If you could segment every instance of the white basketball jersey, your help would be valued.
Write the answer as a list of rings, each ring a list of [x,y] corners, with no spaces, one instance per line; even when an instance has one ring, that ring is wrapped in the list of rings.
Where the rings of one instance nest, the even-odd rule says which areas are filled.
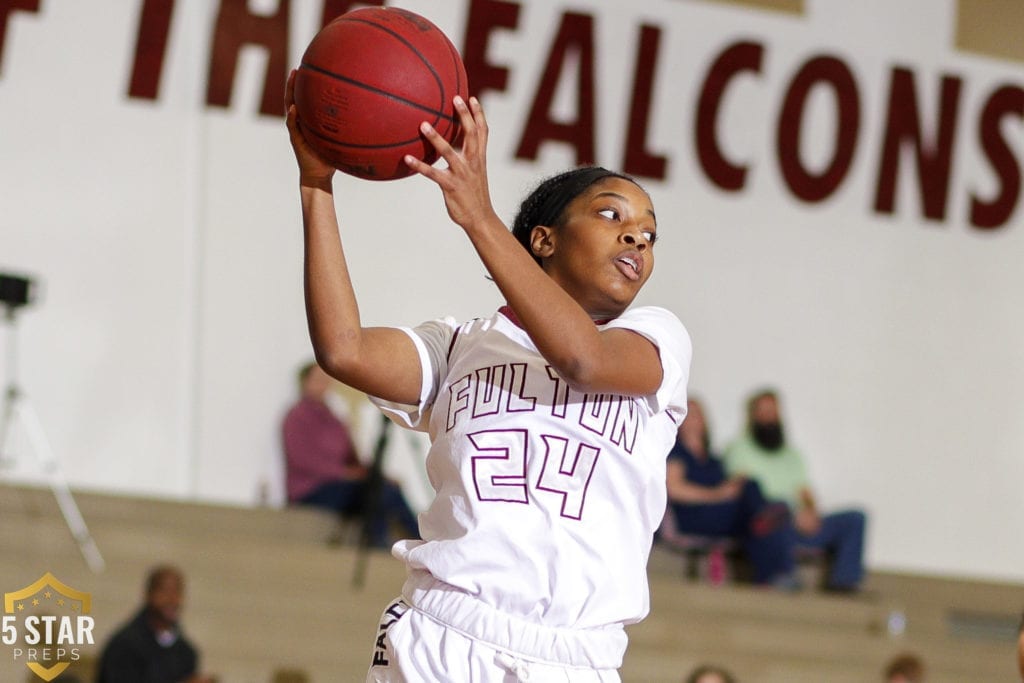
[[[499,610],[528,622],[559,628],[590,628],[637,622],[649,612],[646,565],[654,532],[662,518],[666,503],[665,462],[686,409],[686,386],[691,354],[689,335],[677,317],[663,308],[638,307],[598,327],[630,329],[658,347],[663,369],[663,382],[655,394],[640,398],[575,392],[547,363],[507,306],[489,319],[476,319],[455,327],[454,321],[434,321],[408,331],[421,356],[424,379],[419,406],[402,406],[378,401],[379,406],[403,426],[428,430],[432,442],[426,466],[437,497],[419,519],[423,541],[401,542],[395,550],[409,564]]]

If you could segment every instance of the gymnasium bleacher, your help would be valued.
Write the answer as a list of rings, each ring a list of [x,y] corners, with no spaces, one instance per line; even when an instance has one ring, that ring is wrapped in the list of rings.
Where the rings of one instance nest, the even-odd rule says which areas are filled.
[[[48,570],[66,584],[90,594],[98,644],[139,607],[145,573],[156,562],[170,561],[184,568],[188,581],[183,625],[202,652],[203,669],[219,675],[219,683],[272,683],[275,672],[304,671],[311,683],[363,680],[378,618],[384,605],[399,592],[404,568],[386,552],[370,552],[362,587],[352,586],[358,553],[352,546],[327,543],[335,530],[334,522],[319,512],[298,509],[244,508],[76,492],[75,498],[108,567],[95,574],[86,565],[48,489],[0,486],[0,587],[5,593],[24,588]],[[871,573],[864,596],[831,596],[808,591],[791,596],[733,583],[718,586],[685,578],[681,556],[656,547],[649,565],[653,609],[646,620],[629,628],[631,644],[621,673],[624,682],[678,682],[699,662],[715,662],[731,668],[741,683],[869,683],[879,680],[888,658],[907,649],[920,655],[928,665],[929,683],[1016,682],[1015,655],[1016,626],[1024,600],[1021,586],[880,572]],[[0,681],[15,683],[39,680],[5,648],[0,663]],[[92,681],[85,659],[68,670]],[[86,659],[97,656],[100,644],[81,652]]]

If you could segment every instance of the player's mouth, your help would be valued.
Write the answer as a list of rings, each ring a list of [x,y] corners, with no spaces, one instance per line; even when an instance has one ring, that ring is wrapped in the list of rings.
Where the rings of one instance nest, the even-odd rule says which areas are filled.
[[[643,258],[637,251],[628,251],[616,257],[615,262],[616,267],[629,279],[635,281],[640,279],[644,264]]]

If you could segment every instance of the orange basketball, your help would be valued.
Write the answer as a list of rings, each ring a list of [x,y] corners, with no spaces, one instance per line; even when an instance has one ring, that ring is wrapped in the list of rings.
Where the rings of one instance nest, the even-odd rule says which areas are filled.
[[[295,101],[300,125],[309,143],[328,161],[344,173],[371,180],[392,180],[412,174],[402,157],[408,153],[432,165],[438,158],[434,148],[419,131],[420,122],[427,121],[450,142],[455,142],[460,130],[452,99],[457,94],[468,98],[467,76],[460,54],[444,33],[426,18],[403,9],[374,7],[349,11],[330,22],[312,40],[305,52],[295,78]]]

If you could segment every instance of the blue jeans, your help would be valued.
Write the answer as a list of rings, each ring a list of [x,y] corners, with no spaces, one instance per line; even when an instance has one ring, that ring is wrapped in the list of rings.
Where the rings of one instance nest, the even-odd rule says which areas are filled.
[[[791,523],[787,520],[779,524],[778,528],[766,534],[754,534],[751,529],[754,517],[769,505],[765,499],[758,484],[753,480],[747,480],[738,499],[719,503],[689,504],[669,503],[676,518],[676,526],[679,532],[704,536],[719,536],[739,539],[754,571],[754,583],[767,583],[794,570],[795,562],[792,550],[794,541]]]
[[[821,527],[815,535],[807,536],[797,533],[795,542],[798,546],[823,549],[830,555],[831,563],[827,587],[833,589],[855,589],[864,577],[863,555],[864,539],[866,527],[866,514],[859,510],[853,509],[822,515]]]

